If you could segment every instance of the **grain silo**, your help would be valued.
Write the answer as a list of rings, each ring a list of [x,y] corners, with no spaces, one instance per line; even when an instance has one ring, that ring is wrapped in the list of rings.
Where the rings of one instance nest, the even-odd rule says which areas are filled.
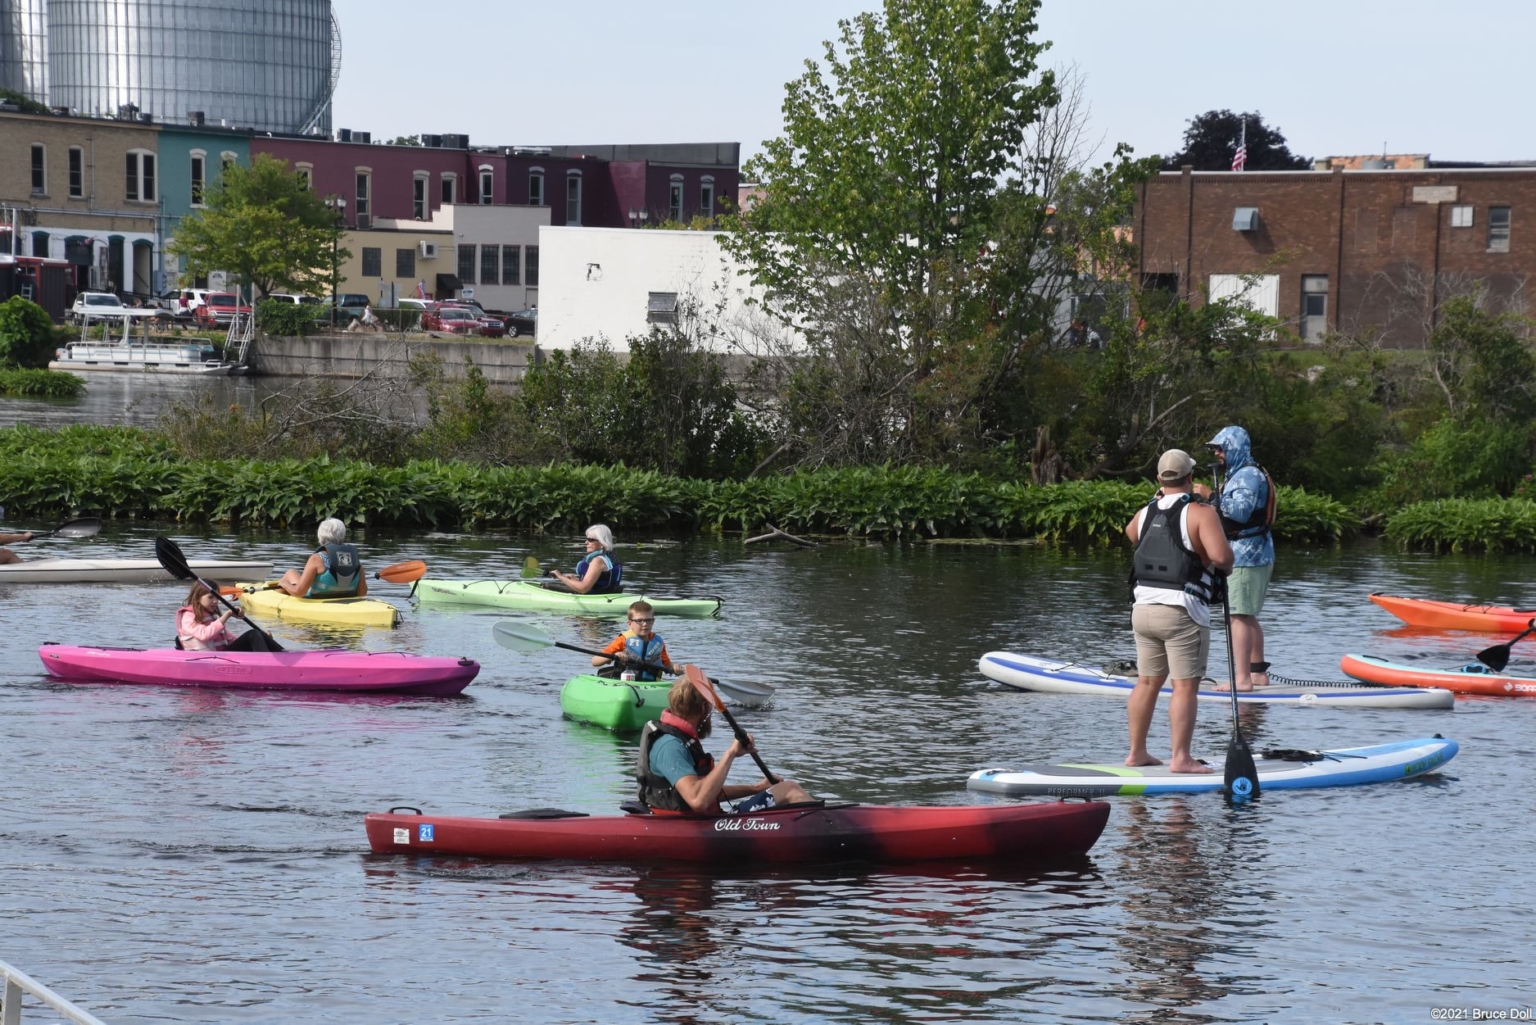
[[[0,0],[0,89],[11,90],[39,103],[48,104],[47,0]]]

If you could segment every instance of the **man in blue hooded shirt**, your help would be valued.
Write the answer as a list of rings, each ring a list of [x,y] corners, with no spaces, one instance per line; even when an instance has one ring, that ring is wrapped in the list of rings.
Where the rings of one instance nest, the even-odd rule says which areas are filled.
[[[1195,493],[1215,505],[1234,554],[1234,568],[1227,582],[1232,631],[1231,639],[1236,675],[1234,683],[1239,692],[1269,683],[1264,652],[1264,633],[1258,617],[1265,599],[1275,559],[1271,529],[1273,501],[1271,480],[1252,458],[1249,434],[1240,426],[1226,426],[1208,443],[1224,475],[1217,495],[1202,485],[1195,486]]]

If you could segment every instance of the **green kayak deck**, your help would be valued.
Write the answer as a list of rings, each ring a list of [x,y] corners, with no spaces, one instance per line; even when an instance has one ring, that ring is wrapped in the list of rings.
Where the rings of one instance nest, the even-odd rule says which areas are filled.
[[[560,692],[560,702],[563,714],[572,720],[616,731],[638,731],[648,721],[658,719],[665,708],[672,681],[666,680],[652,682],[626,681],[589,675],[580,675],[568,680]]]
[[[414,593],[422,602],[471,604],[526,611],[545,611],[624,618],[630,604],[642,598],[650,603],[658,615],[667,615],[704,618],[718,615],[723,600],[714,596],[696,599],[660,597],[637,593],[583,595],[544,587],[538,581],[526,580],[497,581],[493,580],[467,581],[421,579]]]

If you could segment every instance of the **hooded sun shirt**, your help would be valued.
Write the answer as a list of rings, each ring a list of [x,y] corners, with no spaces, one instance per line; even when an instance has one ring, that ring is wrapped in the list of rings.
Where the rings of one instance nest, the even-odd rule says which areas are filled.
[[[1241,523],[1264,509],[1268,499],[1268,484],[1264,474],[1252,458],[1250,438],[1246,430],[1238,426],[1229,426],[1222,429],[1209,443],[1211,447],[1220,447],[1225,457],[1225,475],[1218,497],[1218,510],[1224,518]],[[1271,565],[1276,561],[1271,530],[1265,529],[1250,536],[1231,539],[1235,567],[1254,567]]]

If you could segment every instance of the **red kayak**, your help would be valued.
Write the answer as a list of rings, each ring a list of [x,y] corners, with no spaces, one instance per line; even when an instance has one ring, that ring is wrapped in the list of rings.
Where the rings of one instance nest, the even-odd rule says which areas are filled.
[[[606,861],[680,861],[737,864],[746,862],[795,863],[861,860],[884,862],[1002,858],[1028,863],[1087,853],[1102,833],[1111,808],[1106,802],[1057,803],[938,807],[907,807],[849,804],[792,805],[739,815],[709,816],[638,813],[594,817],[546,808],[495,819],[425,815],[410,808],[366,815],[365,826],[374,853],[459,855],[472,857]]]
[[[1521,632],[1536,616],[1536,610],[1483,604],[1471,604],[1394,596],[1378,592],[1370,594],[1370,600],[1411,626],[1434,629],[1452,629],[1489,632]]]

